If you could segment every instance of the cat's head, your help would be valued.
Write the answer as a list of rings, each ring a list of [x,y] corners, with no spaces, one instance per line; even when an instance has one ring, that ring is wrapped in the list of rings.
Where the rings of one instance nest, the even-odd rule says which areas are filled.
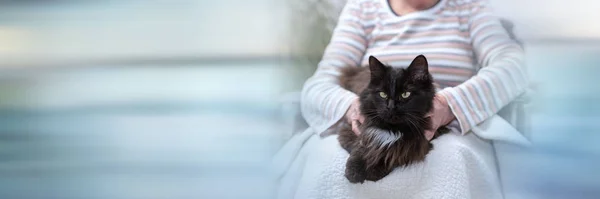
[[[376,58],[372,56],[369,57],[369,65],[371,77],[370,82],[366,89],[362,92],[360,98],[361,104],[361,111],[369,121],[376,125],[383,126],[388,126],[407,125],[416,128],[423,124],[424,116],[432,108],[432,101],[435,94],[435,88],[433,84],[433,79],[428,70],[428,62],[424,55],[418,55],[407,68],[396,68],[385,65]]]

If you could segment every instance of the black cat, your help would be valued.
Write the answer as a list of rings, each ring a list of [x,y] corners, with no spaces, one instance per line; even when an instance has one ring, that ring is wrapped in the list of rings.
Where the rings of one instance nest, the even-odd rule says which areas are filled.
[[[376,181],[386,176],[395,168],[423,160],[432,147],[431,143],[424,137],[424,131],[431,128],[429,119],[424,116],[432,109],[435,90],[432,77],[428,71],[428,62],[424,55],[418,55],[406,69],[389,67],[383,64],[373,56],[369,56],[369,67],[345,67],[339,79],[341,86],[360,95],[360,111],[365,117],[365,121],[360,128],[362,133],[358,137],[351,129],[351,125],[344,121],[339,127],[338,132],[340,145],[350,153],[346,166],[346,178],[353,183],[364,182],[365,180]],[[444,126],[436,132],[434,138],[448,131]]]

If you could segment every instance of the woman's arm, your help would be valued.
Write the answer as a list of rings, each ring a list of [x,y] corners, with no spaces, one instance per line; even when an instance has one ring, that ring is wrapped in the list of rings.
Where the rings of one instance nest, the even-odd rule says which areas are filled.
[[[528,84],[528,81],[523,61],[523,49],[512,39],[496,17],[492,16],[486,5],[479,1],[475,1],[471,10],[471,15],[469,21],[469,28],[473,49],[479,65],[481,68],[475,76],[458,86],[442,90],[440,94],[446,98],[449,106],[459,122],[462,134],[468,132],[472,126],[476,125],[495,114],[502,108],[525,91]]]
[[[326,49],[323,57],[314,75],[308,79],[304,85],[301,96],[301,111],[308,124],[318,133],[323,132],[342,118],[354,100],[358,98],[356,94],[342,88],[338,83],[339,69],[342,67],[355,67],[360,65],[367,46],[367,41],[365,31],[363,24],[363,16],[360,3],[355,0],[348,1],[341,14],[337,25],[333,33],[332,38]]]

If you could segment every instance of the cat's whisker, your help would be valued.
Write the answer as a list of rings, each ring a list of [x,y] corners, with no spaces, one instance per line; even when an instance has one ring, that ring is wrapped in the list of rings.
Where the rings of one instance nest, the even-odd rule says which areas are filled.
[[[427,121],[426,118],[419,117],[418,115],[408,112],[406,112],[406,116],[407,115],[419,121]]]
[[[375,112],[371,112],[373,113],[363,113],[364,116],[371,117],[375,117],[379,114]]]
[[[418,127],[413,120],[409,119],[406,121],[408,121],[410,125],[409,124],[409,129],[410,127],[411,131],[415,131],[415,127],[416,128]]]

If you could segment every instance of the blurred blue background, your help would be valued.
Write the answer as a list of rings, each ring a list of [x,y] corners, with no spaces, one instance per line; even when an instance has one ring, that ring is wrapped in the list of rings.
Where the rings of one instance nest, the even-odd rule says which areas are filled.
[[[192,0],[158,1],[132,0],[107,1],[65,0],[40,1],[32,0],[6,1],[0,2],[0,198],[145,198],[268,198],[272,191],[272,182],[267,179],[265,166],[281,141],[277,135],[283,128],[277,113],[280,93],[286,89],[286,51],[283,42],[285,27],[282,4],[274,1],[214,1]]]
[[[285,118],[281,113],[280,100],[284,93],[299,90],[305,78],[312,74],[328,40],[338,12],[344,0],[314,1],[290,0],[283,1],[269,0],[248,1],[234,0],[183,0],[161,1],[127,0],[112,1],[88,0],[0,0],[0,198],[272,198],[274,183],[266,175],[270,157],[292,133]],[[508,147],[506,180],[511,183],[505,196],[513,198],[597,198],[600,187],[600,144],[600,115],[598,78],[600,59],[600,25],[589,20],[599,18],[600,3],[587,0],[562,1],[558,0],[543,1],[491,0],[498,14],[514,22],[516,32],[525,45],[530,75],[535,86],[529,108],[531,115],[531,138],[536,147],[529,150]]]

